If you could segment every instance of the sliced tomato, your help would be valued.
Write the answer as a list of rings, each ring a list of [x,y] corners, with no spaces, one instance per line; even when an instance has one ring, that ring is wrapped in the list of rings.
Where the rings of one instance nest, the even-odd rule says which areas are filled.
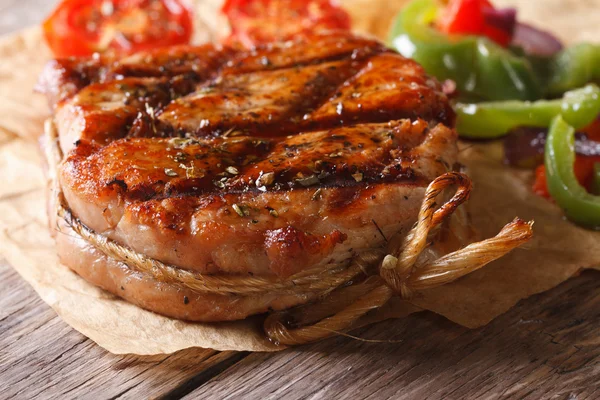
[[[581,185],[585,187],[589,191],[591,188],[592,182],[594,175],[594,164],[600,162],[600,157],[594,156],[577,156],[575,161],[574,170],[576,176]]]
[[[600,115],[594,122],[582,129],[581,128],[581,132],[585,133],[588,138],[595,141],[600,142]]]
[[[247,47],[252,47],[260,43],[287,39],[295,35],[323,30],[350,30],[350,15],[339,6],[335,0],[226,0],[221,11],[227,16],[231,29],[231,35],[227,40],[240,42]]]
[[[111,49],[119,53],[129,53],[152,48],[189,43],[192,34],[193,20],[191,10],[186,0],[63,0],[50,16],[43,23],[44,38],[56,57],[83,56]]]
[[[512,34],[487,23],[484,14],[484,9],[494,9],[493,5],[488,0],[450,0],[442,15],[438,18],[437,25],[439,30],[448,34],[478,35],[487,37],[499,44],[505,47],[509,45],[512,39]]]
[[[546,175],[545,166],[542,164],[536,168],[534,181],[532,187],[533,192],[538,195],[549,199],[551,197],[548,189]]]
[[[594,164],[600,163],[600,156],[585,156],[579,155],[575,157],[574,170],[575,175],[579,183],[589,191],[591,190],[594,177]],[[534,182],[532,186],[534,193],[546,198],[551,198],[547,186],[545,166],[542,164],[536,168]]]

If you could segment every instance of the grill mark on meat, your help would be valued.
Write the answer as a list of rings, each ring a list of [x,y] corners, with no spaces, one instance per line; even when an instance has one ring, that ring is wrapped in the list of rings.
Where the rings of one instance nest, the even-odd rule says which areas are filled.
[[[260,46],[248,54],[243,52],[225,65],[222,71],[222,75],[236,74],[257,71],[264,71],[308,66],[318,64],[345,60],[362,61],[375,54],[393,51],[375,41],[356,37],[332,35],[320,40],[320,47],[311,49],[312,53],[305,54],[306,47],[300,46],[302,52],[290,55],[290,51],[296,44],[291,42],[282,46],[274,46],[270,44]]]
[[[296,67],[271,71],[258,72],[220,77],[215,81],[202,86],[195,92],[172,103],[161,112],[159,119],[163,124],[162,128],[181,136],[191,137],[212,136],[219,136],[234,129],[236,136],[281,136],[296,132],[307,124],[301,119],[318,107],[346,79],[360,70],[362,62],[343,60],[330,63],[323,63],[300,68]],[[170,130],[163,125],[170,125]]]
[[[413,120],[421,118],[429,121],[433,124],[441,122],[451,126],[453,122],[453,113],[450,107],[439,103],[439,94],[435,92],[438,83],[426,77],[425,72],[421,66],[412,61],[393,53],[383,53],[371,57],[363,69],[346,81],[333,96],[325,101],[320,109],[315,111],[309,118],[315,122],[326,125],[334,123],[342,125],[365,122],[379,122],[397,119],[406,118]]]
[[[178,77],[173,79],[141,78],[128,78],[103,84],[93,84],[80,91],[76,96],[58,110],[58,127],[61,134],[61,145],[64,151],[68,151],[73,142],[80,140],[94,141],[101,144],[106,144],[114,140],[130,135],[137,130],[157,133],[152,125],[139,130],[140,122],[149,118],[148,113],[152,114],[153,120],[155,110],[169,103],[172,99],[192,91],[196,85]]]
[[[407,184],[425,184],[428,179],[414,169],[418,150],[430,131],[425,121],[412,122],[405,120],[381,124],[368,124],[300,134],[285,138],[221,138],[187,139],[128,138],[115,141],[105,147],[81,143],[65,161],[64,177],[92,197],[103,196],[115,190],[124,198],[130,200],[145,200],[215,193],[260,193],[312,188],[353,188],[371,184],[390,182],[403,182]],[[110,183],[95,186],[80,177],[92,176],[94,181]],[[440,126],[436,131],[440,135],[447,135],[446,130]],[[123,182],[114,188],[113,182]]]
[[[196,81],[202,81],[211,77],[224,66],[235,53],[233,49],[226,48],[216,45],[207,44],[200,46],[176,46],[167,50],[159,49],[130,56],[125,59],[108,66],[103,80],[118,79],[122,77],[166,77],[185,76]]]

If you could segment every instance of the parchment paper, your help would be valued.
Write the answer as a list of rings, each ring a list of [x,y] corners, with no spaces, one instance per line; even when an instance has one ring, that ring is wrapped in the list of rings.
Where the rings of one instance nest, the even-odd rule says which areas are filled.
[[[194,346],[224,350],[273,351],[281,349],[263,339],[257,319],[222,324],[192,324],[163,317],[129,304],[87,283],[57,261],[53,242],[48,233],[45,206],[45,183],[36,138],[42,133],[42,122],[48,114],[43,96],[32,94],[32,88],[43,65],[51,57],[42,42],[39,30],[35,28],[0,40],[0,174],[3,183],[0,187],[0,253],[57,313],[70,325],[113,353],[157,354],[168,353]],[[600,263],[600,233],[583,230],[565,221],[556,206],[532,194],[529,189],[531,173],[507,169],[499,164],[500,154],[499,144],[481,145],[464,144],[460,159],[468,166],[476,187],[469,205],[475,226],[485,237],[495,235],[502,225],[519,216],[525,219],[535,219],[535,238],[528,246],[451,285],[421,293],[413,300],[414,306],[396,300],[361,324],[392,317],[400,317],[423,308],[434,311],[465,326],[476,327],[484,324],[505,311],[521,299],[556,286],[583,268],[597,267]],[[386,23],[403,2],[362,0],[348,0],[343,3],[350,9],[357,29],[380,35],[385,35]],[[200,3],[201,13],[199,40],[223,36],[226,32],[215,13],[219,3],[211,0]],[[551,1],[545,2],[555,14],[544,17],[547,27],[551,16],[559,27],[570,26],[565,21],[574,14],[555,12],[559,3],[570,10],[578,10],[587,18],[597,12],[600,2]],[[592,37],[581,33],[578,37]]]

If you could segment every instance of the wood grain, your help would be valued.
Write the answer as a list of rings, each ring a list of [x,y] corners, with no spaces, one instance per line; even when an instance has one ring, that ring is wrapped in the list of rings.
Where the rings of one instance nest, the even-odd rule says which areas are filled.
[[[236,361],[244,357],[245,353],[224,352],[220,353],[212,350],[193,349],[168,355],[145,357],[131,355],[121,356],[112,355],[65,324],[6,263],[0,260],[0,399],[19,398],[27,399],[44,398],[87,398],[96,399],[166,397],[179,397],[194,389]]]
[[[263,398],[267,399],[334,398],[368,399],[403,398],[459,399],[466,398],[530,398],[587,399],[600,398],[600,338],[597,333],[600,322],[600,282],[597,272],[587,272],[551,291],[524,301],[508,313],[482,329],[470,331],[431,313],[420,313],[401,320],[388,321],[354,332],[359,337],[383,342],[369,343],[341,337],[275,354],[218,353],[210,350],[190,349],[163,357],[115,356],[106,352],[62,322],[4,262],[0,264],[0,399],[17,398],[179,398],[189,393],[186,398]]]
[[[190,394],[187,398],[231,398],[296,399],[319,398],[376,399],[426,399],[530,398],[587,399],[600,398],[600,338],[597,333],[600,322],[600,280],[597,272],[587,272],[547,293],[530,298],[484,328],[470,331],[431,313],[419,313],[404,319],[384,322],[357,332],[358,336],[371,340],[400,340],[399,343],[367,343],[341,337],[272,355],[253,354]]]

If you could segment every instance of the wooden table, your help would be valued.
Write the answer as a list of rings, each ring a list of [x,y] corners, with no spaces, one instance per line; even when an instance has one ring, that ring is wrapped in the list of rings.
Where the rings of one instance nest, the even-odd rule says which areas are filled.
[[[199,349],[187,350],[166,356],[118,356],[108,353],[64,323],[4,261],[0,264],[0,398],[79,398],[102,399],[159,397],[164,398],[252,398],[275,399],[336,398],[362,399],[407,398],[413,399],[492,398],[528,398],[589,399],[600,398],[600,280],[597,272],[587,272],[547,293],[530,298],[484,328],[470,331],[431,313],[420,313],[401,320],[388,321],[354,332],[359,337],[382,342],[366,342],[340,337],[274,354],[221,352]]]
[[[597,272],[586,272],[551,291],[526,300],[484,328],[470,331],[431,313],[420,313],[401,320],[387,321],[353,333],[372,342],[340,337],[274,354],[223,352],[200,349],[185,350],[174,354],[148,357],[111,355],[65,324],[5,262],[0,259],[0,398],[79,398],[102,399],[131,398],[251,398],[270,399],[341,398],[359,399],[408,398],[422,399],[483,398],[528,398],[589,399],[600,398],[600,280]],[[0,34],[38,22],[52,6],[49,0],[0,0]]]

